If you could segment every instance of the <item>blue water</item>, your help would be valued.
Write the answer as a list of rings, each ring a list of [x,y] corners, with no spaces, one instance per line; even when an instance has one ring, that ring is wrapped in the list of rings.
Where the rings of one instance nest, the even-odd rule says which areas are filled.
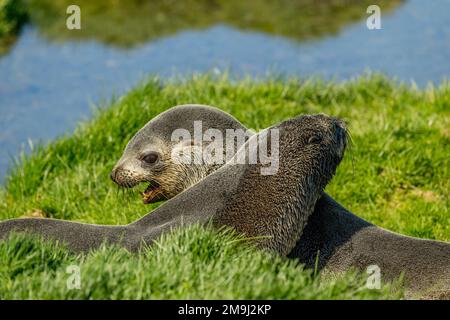
[[[29,139],[35,142],[48,140],[72,130],[78,121],[89,117],[91,104],[125,92],[148,74],[157,74],[163,77],[194,72],[229,69],[237,75],[264,76],[268,71],[299,76],[319,75],[325,78],[347,79],[361,74],[368,70],[378,71],[407,82],[413,81],[422,86],[430,82],[437,84],[450,75],[450,0],[410,0],[390,14],[382,15],[382,30],[367,30],[365,20],[351,25],[337,35],[306,42],[298,42],[264,33],[240,31],[224,25],[217,25],[205,30],[180,32],[172,36],[152,41],[137,48],[126,50],[106,46],[94,41],[50,43],[41,36],[35,28],[26,26],[12,51],[0,59],[0,179],[4,176],[11,161],[27,143]]]

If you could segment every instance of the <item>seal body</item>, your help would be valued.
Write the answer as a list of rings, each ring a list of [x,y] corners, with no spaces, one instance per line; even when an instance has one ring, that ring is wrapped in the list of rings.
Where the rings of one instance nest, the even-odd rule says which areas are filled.
[[[364,271],[370,266],[376,266],[380,269],[382,280],[394,280],[403,274],[408,297],[426,296],[435,297],[450,297],[450,244],[437,241],[411,238],[382,229],[358,217],[340,205],[327,194],[323,194],[319,199],[313,213],[309,218],[303,233],[295,234],[293,238],[286,237],[281,240],[286,244],[298,241],[288,257],[294,258],[311,268],[317,267],[325,272],[338,273],[354,268]],[[205,118],[207,124],[202,129],[214,128],[224,132],[229,128],[236,128],[246,130],[244,126],[231,116],[223,112],[206,106],[193,105],[187,110],[193,114],[193,109],[197,109],[194,119],[187,114],[177,115],[178,119],[182,119],[180,124],[187,127],[187,122]],[[255,195],[271,193],[274,206],[282,196],[286,188],[281,189],[277,183],[258,189],[265,184],[250,183],[242,189],[241,194],[246,193],[246,197],[241,199],[255,199]],[[256,234],[255,229],[259,222],[243,218],[246,214],[237,212],[228,214],[222,217],[223,221],[235,225],[240,232]],[[278,220],[284,226],[278,225],[272,220],[272,233],[281,233],[290,226],[296,228],[297,222],[295,216],[287,216],[284,221]],[[262,205],[269,203],[255,200],[254,207],[262,211],[267,210]],[[202,173],[213,172],[217,167],[204,166]],[[148,129],[157,124],[159,119],[148,123]],[[183,112],[183,108],[173,108],[174,113]],[[196,176],[197,182],[205,177],[200,174]],[[281,178],[280,184],[284,185]]]
[[[293,250],[289,253],[289,257],[296,259],[310,268],[316,267],[326,273],[338,273],[347,271],[353,268],[367,272],[372,265],[380,271],[381,281],[392,281],[402,276],[406,290],[406,298],[419,298],[450,299],[450,244],[443,242],[410,237],[391,232],[376,226],[356,216],[335,201],[329,196],[325,194],[317,201],[315,209]]]
[[[346,129],[341,121],[324,115],[296,117],[271,128],[279,131],[279,145],[280,165],[277,174],[261,177],[261,163],[251,164],[236,164],[232,160],[194,185],[176,196],[134,223],[124,226],[105,226],[84,224],[52,219],[13,219],[0,223],[0,238],[4,238],[12,231],[24,231],[67,243],[68,247],[75,251],[87,251],[99,247],[103,242],[119,244],[133,251],[137,250],[143,242],[150,244],[164,232],[168,232],[173,228],[196,223],[212,222],[215,226],[228,226],[251,237],[256,237],[255,243],[260,247],[284,255],[288,254],[295,246],[297,235],[301,234],[317,200],[332,177],[343,156],[347,141]],[[251,137],[238,151],[235,157],[247,152],[251,146],[264,147],[258,139],[258,144],[252,144],[262,133]],[[286,189],[281,197],[274,198],[272,193],[281,188]],[[255,193],[250,190],[269,190],[273,192]]]

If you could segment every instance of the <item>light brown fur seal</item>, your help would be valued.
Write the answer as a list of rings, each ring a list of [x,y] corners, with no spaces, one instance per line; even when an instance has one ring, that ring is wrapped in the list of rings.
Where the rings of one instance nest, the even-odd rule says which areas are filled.
[[[223,165],[223,164],[212,165],[194,164],[186,165],[174,163],[171,153],[178,141],[172,141],[171,136],[176,129],[183,128],[194,134],[194,121],[201,120],[202,126],[202,134],[209,128],[219,128],[235,130],[247,130],[240,122],[228,114],[216,108],[202,105],[185,105],[169,109],[148,122],[143,128],[138,131],[128,143],[122,156],[115,166],[111,173],[112,180],[122,187],[130,188],[144,182],[150,184],[143,194],[143,200],[146,204],[169,199],[196,183]],[[233,154],[244,144],[246,140],[235,142]],[[192,139],[186,147],[190,147],[196,142]],[[201,148],[206,147],[202,144]]]
[[[298,234],[299,239],[294,249],[289,253],[289,257],[297,259],[311,268],[317,268],[331,272],[343,272],[355,267],[364,272],[369,265],[376,265],[380,268],[383,281],[397,279],[403,272],[408,297],[450,298],[450,244],[442,242],[412,238],[391,232],[378,227],[356,216],[335,201],[328,194],[324,194],[318,201],[303,233]],[[220,129],[223,133],[227,128],[246,130],[245,126],[229,114],[212,107],[196,105],[186,105],[172,108],[165,112],[161,116],[150,121],[147,126],[140,130],[136,136],[148,136],[156,131],[148,129],[163,126],[168,120],[173,128],[173,121],[179,121],[178,126],[191,130],[193,121],[203,121],[203,130],[210,128]],[[218,167],[203,165],[203,167],[190,167],[195,173],[189,181],[192,185],[207,176],[207,172],[213,172]],[[136,157],[132,150],[126,148],[123,157],[128,158]],[[139,143],[151,149],[152,140],[142,139]],[[172,183],[171,179],[163,180],[159,184],[165,188]],[[126,178],[120,181],[114,180],[122,185],[126,185],[130,182]],[[245,232],[252,227],[242,225],[240,229]],[[274,190],[274,199],[279,195],[279,190]],[[163,144],[168,145],[169,138],[165,137]],[[249,185],[249,192],[256,192]],[[260,194],[268,191],[258,190]]]

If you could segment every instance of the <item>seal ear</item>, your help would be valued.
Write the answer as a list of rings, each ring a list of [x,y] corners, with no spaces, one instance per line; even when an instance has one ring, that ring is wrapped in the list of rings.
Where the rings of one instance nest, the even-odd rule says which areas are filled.
[[[322,140],[322,135],[318,133],[315,133],[311,135],[308,140],[308,144],[316,144],[321,142]]]

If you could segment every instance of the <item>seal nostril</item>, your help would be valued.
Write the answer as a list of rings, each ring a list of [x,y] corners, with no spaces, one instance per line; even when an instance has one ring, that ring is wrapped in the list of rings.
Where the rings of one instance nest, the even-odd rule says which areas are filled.
[[[338,153],[341,158],[345,149],[347,145],[348,133],[344,122],[338,119],[334,119],[332,125],[336,140],[336,141],[339,145],[339,149]]]
[[[343,138],[346,134],[345,135],[346,131],[345,124],[341,121],[336,119],[336,120],[333,121],[333,128],[335,133],[339,139]]]
[[[340,122],[336,119],[334,119],[332,123],[333,125],[333,129],[336,131],[334,132],[338,132],[341,128]]]

